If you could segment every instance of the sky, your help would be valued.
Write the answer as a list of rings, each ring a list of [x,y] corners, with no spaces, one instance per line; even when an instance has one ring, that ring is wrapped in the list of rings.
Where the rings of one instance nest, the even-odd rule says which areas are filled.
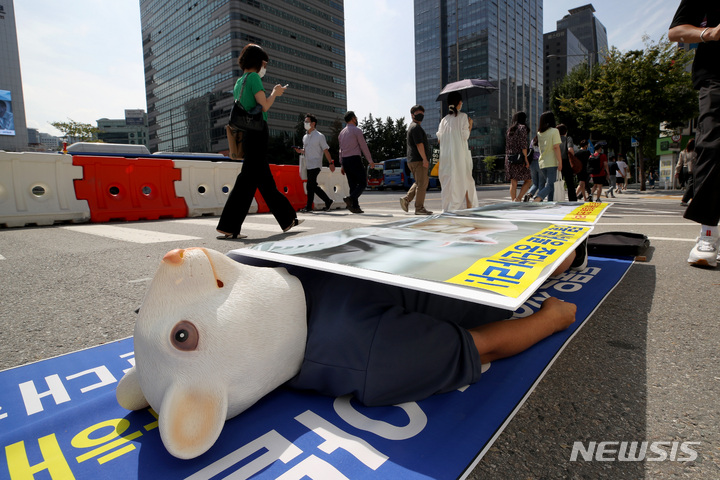
[[[94,125],[99,118],[124,118],[124,109],[146,109],[139,0],[14,0],[27,126],[54,135],[61,135],[49,122],[73,120]],[[360,121],[370,114],[377,118],[409,118],[409,109],[415,102],[413,0],[345,0],[345,24],[348,109],[354,110]],[[666,33],[680,0],[549,0],[544,3],[544,32],[554,31],[558,20],[568,13],[568,9],[592,3],[596,10],[595,15],[608,30],[608,43],[622,51],[644,48],[643,35],[656,42]]]

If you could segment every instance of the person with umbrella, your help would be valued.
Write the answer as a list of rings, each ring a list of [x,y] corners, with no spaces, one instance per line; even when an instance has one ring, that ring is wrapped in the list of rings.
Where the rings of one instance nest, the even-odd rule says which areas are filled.
[[[439,177],[442,188],[441,196],[443,212],[476,207],[478,206],[477,194],[474,180],[472,176],[472,157],[468,145],[468,140],[472,126],[472,120],[464,113],[460,111],[463,105],[460,92],[454,91],[448,95],[449,113],[441,121],[437,135],[440,146]]]

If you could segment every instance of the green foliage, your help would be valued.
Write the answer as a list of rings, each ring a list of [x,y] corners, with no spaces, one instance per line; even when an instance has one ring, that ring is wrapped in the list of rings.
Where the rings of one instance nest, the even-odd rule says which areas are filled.
[[[94,127],[90,124],[88,124],[77,122],[69,118],[67,122],[50,122],[51,125],[62,132],[64,136],[75,141],[85,142],[92,141],[100,130],[96,127]]]
[[[380,162],[388,159],[402,157],[406,156],[407,148],[406,140],[407,128],[408,128],[403,117],[395,120],[388,116],[384,122],[380,119],[374,119],[371,113],[369,116],[362,120],[359,126],[363,132],[374,162]]]
[[[483,160],[487,172],[493,172],[498,169],[497,164],[498,157],[493,155],[489,156],[486,156]]]
[[[661,123],[666,123],[670,128],[681,126],[697,114],[697,98],[692,86],[690,73],[685,69],[691,60],[691,55],[679,49],[666,38],[657,43],[646,41],[646,50],[622,52],[613,47],[602,64],[598,65],[591,76],[583,80],[579,73],[557,88],[557,99],[552,100],[557,107],[560,119],[568,124],[572,118],[577,122],[578,128],[619,139],[637,138],[643,146],[648,146],[644,153],[652,153]],[[640,167],[641,178],[645,178],[642,161]]]

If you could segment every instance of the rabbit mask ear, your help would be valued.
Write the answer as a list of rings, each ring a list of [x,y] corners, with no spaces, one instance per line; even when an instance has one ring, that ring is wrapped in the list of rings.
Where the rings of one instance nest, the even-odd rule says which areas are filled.
[[[116,397],[120,406],[129,410],[138,410],[146,408],[150,405],[149,404],[144,395],[140,387],[139,380],[139,376],[136,368],[134,365],[123,377],[118,384],[116,391]]]
[[[211,448],[219,436],[225,423],[227,412],[227,392],[219,390],[215,391],[206,388],[200,389],[175,384],[168,389],[162,401],[159,418],[159,427],[162,440],[166,448],[173,456],[183,459],[189,459],[194,458],[204,453]]]

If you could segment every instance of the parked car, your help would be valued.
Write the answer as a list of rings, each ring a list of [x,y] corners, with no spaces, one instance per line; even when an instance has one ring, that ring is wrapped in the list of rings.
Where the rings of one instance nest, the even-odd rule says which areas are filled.
[[[401,158],[391,159],[384,161],[384,184],[386,188],[397,189],[401,188],[407,190],[411,187],[414,182],[414,179],[407,163],[407,157],[403,157]],[[433,188],[440,188],[440,184],[437,177],[430,177],[429,182],[428,189]]]

